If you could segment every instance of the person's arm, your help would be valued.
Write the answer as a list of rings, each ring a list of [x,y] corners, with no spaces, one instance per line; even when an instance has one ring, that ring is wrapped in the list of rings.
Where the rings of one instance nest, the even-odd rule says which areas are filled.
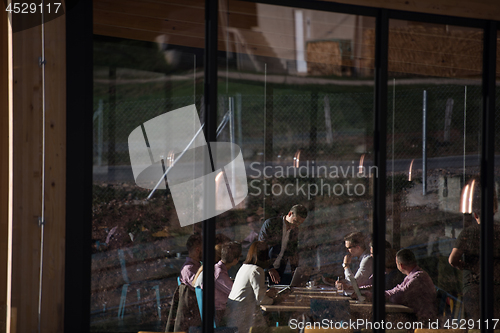
[[[271,242],[270,227],[270,220],[266,220],[263,224],[259,233],[258,239],[259,241],[263,241],[269,244],[270,240]]]
[[[363,285],[370,284],[369,279],[373,272],[373,258],[370,256],[366,256],[360,261],[360,266],[354,277],[355,277],[356,281],[358,285]]]
[[[449,262],[451,266],[457,268],[461,270],[464,268],[464,264],[462,260],[463,251],[457,248],[453,248],[451,253],[449,257]]]
[[[292,275],[292,277],[296,269],[299,265],[299,261],[298,240],[298,234],[294,236],[294,240],[290,239],[288,247],[289,251],[289,258]]]
[[[281,281],[278,271],[272,266],[275,260],[279,254],[273,255],[275,253],[274,248],[277,244],[276,243],[276,236],[271,226],[271,220],[266,220],[262,226],[259,235],[258,240],[266,242],[272,254],[270,255],[270,265],[267,270],[271,279],[273,283],[277,284]]]
[[[224,272],[221,272],[215,281],[215,288],[228,295],[231,291],[233,284],[228,274]]]
[[[365,289],[372,288],[373,282],[373,275],[372,273],[368,279],[366,284],[361,284],[357,286],[361,289]]]
[[[353,277],[353,274],[350,268],[351,260],[352,259],[350,254],[347,254],[343,259],[344,273],[346,281],[347,279],[346,284],[350,286],[349,277]]]
[[[257,303],[258,304],[272,304],[273,302],[272,298],[266,296],[267,287],[266,286],[264,280],[264,270],[262,269],[257,269],[252,273],[252,277],[250,279],[250,283],[254,292]]]
[[[185,264],[182,268],[180,274],[180,280],[183,284],[187,285],[191,288],[193,288],[194,281],[193,280],[198,270],[198,269],[193,266],[195,265],[189,264]]]
[[[385,293],[385,298],[391,302],[397,304],[402,304],[404,292],[404,289],[403,284],[400,284],[390,290],[386,290]]]

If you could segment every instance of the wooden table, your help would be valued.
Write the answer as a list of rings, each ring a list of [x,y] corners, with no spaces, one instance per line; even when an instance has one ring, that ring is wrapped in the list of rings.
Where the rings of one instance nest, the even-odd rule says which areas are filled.
[[[261,309],[267,312],[291,312],[310,311],[310,305],[304,304],[299,304],[295,305],[293,301],[286,301],[282,303],[275,305],[261,305]],[[368,312],[372,310],[372,303],[358,303],[354,300],[349,300],[351,312]],[[385,307],[387,313],[413,313],[413,310],[410,308],[402,305],[387,303]],[[334,300],[344,300],[347,298],[342,296],[342,299],[331,299]]]
[[[334,291],[319,290],[302,288],[300,289],[294,288],[293,292],[282,300],[280,304],[266,305],[261,305],[261,309],[268,314],[268,317],[272,323],[280,321],[282,325],[286,325],[291,318],[304,318],[303,315],[307,317],[311,314],[311,300],[325,300],[329,301],[349,303],[349,308],[350,318],[355,321],[359,319],[370,320],[372,319],[373,306],[371,302],[359,303],[348,296],[339,295]],[[413,321],[414,312],[411,308],[401,305],[387,303],[385,307],[386,315],[386,321],[396,322],[409,320]]]
[[[291,294],[286,297],[280,304],[272,305],[261,305],[262,310],[269,312],[299,312],[310,311],[310,301],[313,299],[317,299],[337,301],[344,301],[349,300],[350,308],[350,312],[363,312],[367,313],[372,311],[372,302],[359,303],[348,296],[338,295],[335,287],[316,287],[310,288],[294,287]],[[386,313],[413,313],[414,311],[410,308],[402,305],[387,303],[385,307],[386,309]]]

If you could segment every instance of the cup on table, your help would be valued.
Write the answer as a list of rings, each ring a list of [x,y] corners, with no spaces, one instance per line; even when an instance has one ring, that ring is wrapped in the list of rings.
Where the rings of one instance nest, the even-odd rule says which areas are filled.
[[[306,287],[309,289],[313,288],[315,286],[315,282],[313,281],[309,281],[306,283]]]
[[[344,284],[340,283],[338,284],[337,285],[337,294],[342,295],[344,294],[343,285]]]

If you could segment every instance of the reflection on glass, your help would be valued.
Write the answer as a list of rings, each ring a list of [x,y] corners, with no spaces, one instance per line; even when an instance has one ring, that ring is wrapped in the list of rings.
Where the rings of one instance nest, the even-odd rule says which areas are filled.
[[[472,319],[464,309],[464,296],[466,280],[458,266],[451,264],[452,253],[456,253],[456,239],[464,228],[476,224],[472,217],[473,194],[477,189],[477,182],[471,179],[479,175],[479,160],[481,128],[481,118],[482,30],[470,28],[408,21],[390,20],[388,65],[389,69],[389,91],[387,177],[387,239],[392,241],[393,249],[409,249],[416,258],[419,269],[432,280],[432,287],[419,292],[414,292],[411,300],[396,300],[416,310],[413,314],[406,316],[405,321],[422,321],[432,328],[441,328],[454,319]],[[419,280],[410,272],[405,272],[408,278]],[[426,313],[419,311],[423,307],[434,310]],[[387,320],[400,319],[392,317],[387,313]],[[411,295],[411,285],[407,291]]]
[[[233,142],[241,148],[247,175],[248,195],[241,205],[217,217],[217,232],[243,243],[243,255],[239,263],[228,270],[236,286],[241,287],[242,281],[248,281],[250,270],[259,276],[257,305],[264,311],[261,318],[253,296],[250,307],[235,318],[230,312],[225,318],[245,332],[250,327],[296,325],[304,313],[310,321],[326,319],[340,322],[354,318],[371,318],[370,307],[363,308],[361,304],[350,306],[347,296],[337,296],[336,285],[337,278],[348,294],[356,293],[342,263],[348,260],[348,268],[354,278],[360,265],[367,268],[363,275],[371,276],[371,258],[369,250],[372,227],[372,175],[376,174],[372,159],[374,41],[370,37],[375,25],[375,18],[229,0],[220,2],[219,21],[218,116],[219,122],[218,141]],[[252,251],[250,244],[257,240],[266,240],[269,260],[260,264],[268,273],[242,263]],[[232,289],[227,307],[238,308],[237,302],[243,302],[243,294]],[[357,247],[349,250],[344,237],[353,232],[360,232]],[[293,206],[300,204],[308,211],[307,216],[295,215]],[[297,311],[283,311],[279,306],[294,305]],[[271,285],[266,298],[260,290]],[[281,290],[276,299],[269,296]],[[317,297],[322,292],[326,298]],[[285,287],[291,284],[291,291]]]
[[[113,1],[94,3],[94,148],[92,239],[92,282],[90,318],[92,332],[165,331],[168,324],[187,329],[196,323],[185,318],[196,317],[200,325],[199,311],[194,290],[190,286],[178,287],[178,281],[189,285],[200,264],[201,256],[201,238],[194,242],[192,236],[200,231],[199,224],[181,227],[179,212],[173,201],[169,185],[171,174],[165,172],[174,164],[183,170],[192,170],[184,166],[182,161],[176,161],[197,132],[196,126],[187,126],[197,118],[204,122],[204,109],[201,102],[203,93],[204,1],[194,0],[186,4],[167,2],[138,3],[130,1],[121,1],[119,7]],[[163,115],[194,104],[193,114],[181,124],[174,123]],[[178,308],[187,309],[184,321],[168,319]],[[141,173],[150,167],[154,168],[154,177],[140,181]],[[173,310],[172,303],[179,293],[190,295]],[[159,181],[158,190],[151,191]],[[132,132],[136,140],[129,141]],[[184,266],[186,273],[180,274]]]

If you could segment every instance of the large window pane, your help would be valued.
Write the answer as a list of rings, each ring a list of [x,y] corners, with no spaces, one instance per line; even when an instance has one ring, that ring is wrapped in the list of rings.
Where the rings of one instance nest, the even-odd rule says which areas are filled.
[[[217,141],[233,142],[241,148],[249,194],[231,210],[217,217],[217,232],[242,243],[243,253],[240,263],[229,270],[229,275],[236,279],[227,304],[227,326],[238,326],[240,332],[247,332],[249,327],[285,325],[298,328],[299,322],[329,320],[341,322],[354,318],[371,318],[371,306],[361,309],[356,304],[349,306],[348,298],[332,298],[332,286],[337,278],[344,279],[343,259],[347,252],[344,236],[351,232],[360,232],[363,245],[353,248],[352,270],[356,272],[361,256],[369,256],[372,225],[372,180],[375,175],[372,167],[373,90],[374,18],[236,1],[222,1],[219,14],[220,32],[218,118],[222,128]],[[262,273],[262,289],[275,283],[255,265],[242,264],[253,242],[260,238],[267,241],[267,252],[272,260],[262,265],[264,269],[274,268],[280,277],[278,290],[291,282],[293,272],[304,268],[310,275],[301,287],[294,290],[292,294],[265,307],[263,313],[246,305],[242,298],[251,296],[251,291],[241,286],[251,280],[250,271]],[[282,220],[297,203],[310,211],[297,233],[290,231],[285,251],[280,257],[283,232],[290,223]],[[232,187],[220,177],[221,188]],[[315,286],[309,289],[303,288],[309,279]],[[359,283],[368,284],[360,276]],[[271,301],[265,298],[263,304]],[[325,297],[318,295],[321,290]]]
[[[481,89],[483,30],[436,24],[427,24],[409,21],[391,20],[389,32],[389,71],[387,159],[387,239],[392,242],[395,249],[409,249],[415,256],[422,276],[430,277],[431,282],[419,277],[428,286],[409,301],[417,310],[415,314],[418,320],[425,322],[439,320],[440,325],[451,324],[451,319],[473,319],[471,311],[479,306],[479,292],[470,290],[480,285],[471,277],[470,270],[479,269],[479,238],[470,236],[468,241],[466,228],[478,226],[472,214],[481,205],[478,194],[480,165],[482,96]],[[463,259],[461,254],[468,251],[475,252],[475,260],[468,252]],[[451,254],[454,259],[454,268],[448,263]],[[465,268],[458,264],[458,260],[468,262]],[[434,308],[432,303],[436,298],[438,307]]]
[[[171,175],[162,176],[188,145],[203,120],[202,96],[203,92],[204,1],[192,1],[188,4],[120,1],[120,3],[95,2],[94,9],[94,156],[92,259],[91,330],[95,332],[164,331],[182,267],[188,256],[192,257],[193,266],[199,266],[201,260],[195,243],[190,253],[186,247],[188,238],[199,230],[199,223],[182,226],[181,219],[184,209],[176,209],[173,190],[166,184]],[[174,125],[175,119],[169,118],[173,110],[193,105],[192,118]],[[190,315],[197,315],[199,325],[199,312],[194,296],[189,304]],[[180,282],[186,282],[187,275],[182,274]],[[183,168],[188,168],[190,163],[184,162]],[[152,193],[157,182],[160,187]]]

